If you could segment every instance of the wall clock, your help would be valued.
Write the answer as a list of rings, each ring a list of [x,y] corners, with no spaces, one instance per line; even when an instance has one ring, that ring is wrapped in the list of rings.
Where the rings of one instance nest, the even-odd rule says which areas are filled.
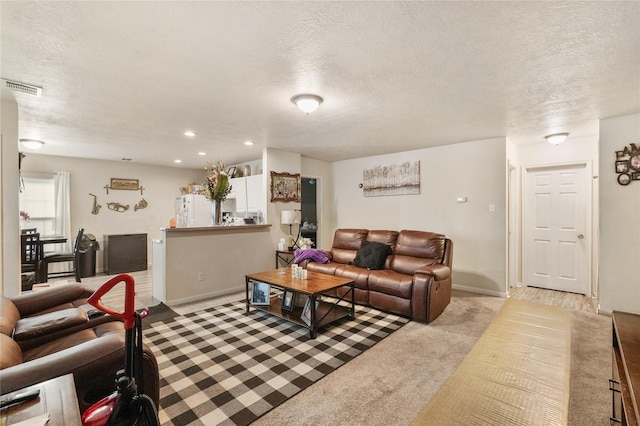
[[[631,156],[629,160],[629,167],[634,170],[636,171],[640,171],[640,154],[636,154],[636,155]]]

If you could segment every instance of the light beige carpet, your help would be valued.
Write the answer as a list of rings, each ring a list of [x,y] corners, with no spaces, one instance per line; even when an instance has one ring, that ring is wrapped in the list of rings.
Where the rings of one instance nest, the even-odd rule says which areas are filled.
[[[506,299],[454,291],[452,301],[441,316],[428,325],[411,322],[372,348],[257,420],[254,425],[310,424],[317,425],[408,425],[454,371],[487,328]],[[611,369],[610,353],[611,335],[610,317],[571,310],[572,340],[569,416],[569,425],[608,425],[611,397],[608,390],[608,380]]]

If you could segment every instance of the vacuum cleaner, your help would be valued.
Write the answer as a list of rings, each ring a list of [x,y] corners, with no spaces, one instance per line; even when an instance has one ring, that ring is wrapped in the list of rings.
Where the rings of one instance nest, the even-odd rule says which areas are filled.
[[[115,377],[116,388],[115,392],[92,405],[82,414],[82,426],[121,426],[136,425],[159,426],[158,414],[153,400],[148,396],[144,394],[142,368],[143,345],[142,340],[142,324],[141,319],[147,316],[149,312],[146,307],[139,313],[134,309],[135,283],[134,278],[128,274],[120,274],[105,282],[88,298],[88,303],[102,311],[123,320],[125,331],[125,352],[124,369],[118,370]],[[125,301],[124,312],[120,313],[107,308],[100,302],[100,298],[120,282],[125,283]]]

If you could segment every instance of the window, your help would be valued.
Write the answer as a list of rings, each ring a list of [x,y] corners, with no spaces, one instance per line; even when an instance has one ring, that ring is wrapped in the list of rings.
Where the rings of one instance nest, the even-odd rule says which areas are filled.
[[[41,235],[51,235],[55,234],[55,199],[54,174],[27,174],[23,172],[24,187],[23,191],[19,194],[19,210],[27,213],[30,218],[28,222],[21,218],[20,223],[21,227],[26,228],[36,228]]]

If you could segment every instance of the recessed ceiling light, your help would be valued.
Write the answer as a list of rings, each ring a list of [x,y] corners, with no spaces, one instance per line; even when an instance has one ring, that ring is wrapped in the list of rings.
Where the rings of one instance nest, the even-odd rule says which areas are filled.
[[[252,141],[248,140],[244,142],[244,145],[249,146],[253,145],[254,143]]]
[[[178,159],[176,159],[175,158],[174,163],[182,163],[182,160]]]
[[[196,132],[195,132],[191,130],[188,130],[184,132],[184,135],[189,137],[193,137],[196,136]]]
[[[205,156],[206,154],[206,152],[198,152],[198,155],[201,156]]]

